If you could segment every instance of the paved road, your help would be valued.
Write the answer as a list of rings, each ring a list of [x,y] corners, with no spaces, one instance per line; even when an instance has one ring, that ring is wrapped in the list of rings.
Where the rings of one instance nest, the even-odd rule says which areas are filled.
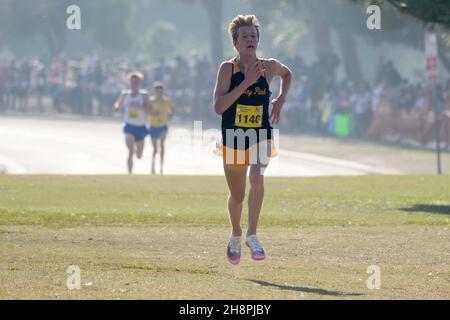
[[[126,174],[126,152],[122,130],[122,126],[119,122],[100,120],[87,120],[56,117],[40,118],[0,116],[0,172],[5,171],[10,174]],[[215,138],[211,137],[207,138],[209,132],[193,137],[193,128],[173,127],[167,141],[167,149],[166,174],[195,175],[222,175],[221,159],[212,154]],[[342,175],[385,174],[393,172],[373,168],[357,163],[290,151],[280,150],[280,156],[271,162],[266,174],[272,176],[319,176]],[[136,162],[134,171],[138,174],[147,174],[150,170],[151,146],[147,141],[143,159]]]

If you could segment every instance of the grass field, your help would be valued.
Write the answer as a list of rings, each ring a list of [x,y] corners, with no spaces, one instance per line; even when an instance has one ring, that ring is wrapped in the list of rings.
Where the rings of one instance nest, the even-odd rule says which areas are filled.
[[[0,176],[0,298],[77,299],[377,299],[450,299],[450,181],[448,177],[412,176],[373,176],[340,178],[267,178],[266,197],[259,234],[268,254],[268,260],[257,263],[250,260],[248,249],[244,249],[241,265],[234,267],[225,261],[226,242],[229,232],[225,203],[227,192],[223,177],[67,176]],[[76,264],[81,268],[82,290],[69,291],[66,287],[66,268]],[[381,290],[369,290],[366,285],[370,264],[381,267]]]
[[[283,135],[280,139],[280,147],[289,150],[310,153],[338,159],[347,160],[370,166],[377,168],[382,168],[396,171],[400,174],[425,175],[436,174],[436,155],[434,151],[377,142],[350,138],[342,138],[306,135]],[[443,152],[441,156],[442,160],[442,172],[448,175],[450,172],[450,152]]]

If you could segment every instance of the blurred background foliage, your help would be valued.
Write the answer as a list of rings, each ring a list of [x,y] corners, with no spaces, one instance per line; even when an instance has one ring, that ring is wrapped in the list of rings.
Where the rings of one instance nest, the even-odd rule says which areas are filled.
[[[237,14],[256,13],[263,25],[261,52],[265,55],[280,55],[285,58],[300,55],[306,60],[334,61],[342,67],[336,71],[351,79],[360,79],[371,70],[366,64],[367,59],[376,60],[376,52],[386,44],[392,47],[390,58],[401,67],[403,56],[408,52],[411,60],[406,61],[411,64],[423,50],[423,31],[427,24],[437,24],[441,48],[448,46],[450,21],[450,1],[444,0],[320,0],[242,0],[137,0],[133,1],[121,0],[96,1],[82,0],[75,1],[82,8],[82,31],[70,31],[65,28],[66,8],[74,1],[64,0],[0,0],[2,9],[0,13],[0,55],[10,54],[17,56],[53,56],[60,53],[83,54],[94,52],[109,56],[133,56],[145,62],[157,61],[162,57],[171,57],[199,52],[206,54],[214,64],[234,54],[226,32],[229,20]],[[375,31],[366,29],[366,7],[372,3],[382,6],[382,31]],[[450,57],[447,50],[440,50],[440,58],[446,70],[450,71]]]

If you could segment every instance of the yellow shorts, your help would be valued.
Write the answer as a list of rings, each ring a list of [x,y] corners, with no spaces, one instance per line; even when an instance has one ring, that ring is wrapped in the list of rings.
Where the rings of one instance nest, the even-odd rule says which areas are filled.
[[[216,147],[214,151],[214,155],[222,157],[225,164],[237,167],[246,167],[255,164],[259,164],[265,166],[268,164],[262,164],[259,158],[259,150],[262,146],[262,144],[267,143],[267,158],[273,158],[279,155],[276,149],[272,140],[267,140],[259,143],[255,144],[244,150],[234,149],[226,146],[220,141],[216,142]]]

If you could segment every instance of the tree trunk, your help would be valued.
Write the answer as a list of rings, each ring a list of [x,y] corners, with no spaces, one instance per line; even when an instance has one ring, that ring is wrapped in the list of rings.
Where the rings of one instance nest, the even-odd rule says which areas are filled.
[[[449,50],[447,46],[444,42],[441,36],[438,33],[438,52],[439,58],[447,72],[450,72],[450,59],[448,55],[447,54]]]
[[[330,55],[334,52],[332,43],[331,38],[331,32],[329,24],[323,17],[323,16],[320,12],[320,5],[317,0],[306,0],[305,3],[309,10],[311,19],[312,29],[313,36],[316,54],[319,57]]]
[[[55,56],[57,53],[56,45],[51,33],[52,32],[46,31],[48,30],[43,30],[42,34],[45,40],[47,46],[48,52],[50,56],[51,57]]]
[[[59,54],[63,49],[65,45],[65,41],[64,34],[65,33],[56,31],[50,26],[52,25],[45,24],[41,30],[44,38],[47,45],[47,48],[50,55],[52,57]]]
[[[354,81],[359,81],[363,79],[361,70],[361,66],[354,38],[352,34],[340,32],[338,34],[341,50],[342,56],[342,60],[347,78]]]
[[[211,57],[211,61],[213,64],[213,66],[217,66],[221,62],[223,58],[223,51],[222,32],[221,28],[222,24],[222,20],[223,0],[203,0],[202,2],[208,14],[209,23],[210,31],[209,29],[210,35]]]

